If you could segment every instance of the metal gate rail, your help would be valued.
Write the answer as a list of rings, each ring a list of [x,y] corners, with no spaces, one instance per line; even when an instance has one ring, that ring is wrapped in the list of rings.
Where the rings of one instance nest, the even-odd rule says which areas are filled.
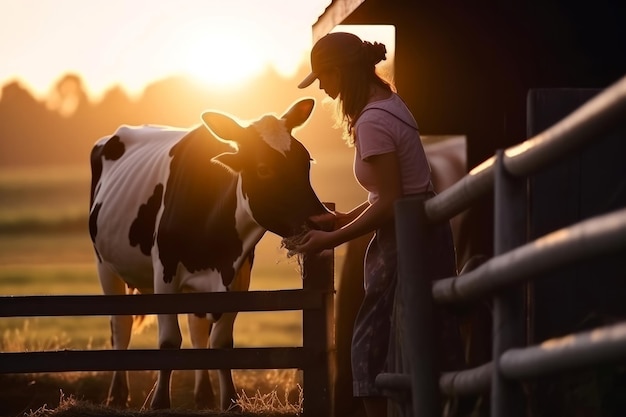
[[[550,128],[518,145],[501,151],[472,170],[461,180],[437,196],[426,201],[418,197],[405,198],[397,201],[395,206],[398,247],[399,302],[404,305],[402,348],[409,374],[380,374],[376,381],[378,388],[391,391],[410,391],[410,405],[404,409],[410,415],[423,417],[440,415],[440,394],[464,395],[491,390],[491,413],[497,417],[524,416],[524,409],[519,402],[524,400],[518,381],[571,369],[626,359],[626,322],[543,342],[536,346],[521,348],[522,302],[518,287],[522,283],[539,278],[550,271],[587,259],[592,259],[626,249],[626,210],[621,210],[581,222],[525,244],[526,204],[526,177],[557,162],[601,136],[626,126],[626,77],[625,76]],[[475,270],[460,277],[452,277],[432,283],[414,278],[423,275],[426,260],[422,257],[423,235],[429,224],[447,220],[466,209],[484,194],[495,189],[494,241],[495,257]],[[439,374],[434,365],[435,354],[431,337],[433,333],[432,312],[434,303],[448,304],[471,300],[480,297],[493,297],[493,362],[468,370]]]

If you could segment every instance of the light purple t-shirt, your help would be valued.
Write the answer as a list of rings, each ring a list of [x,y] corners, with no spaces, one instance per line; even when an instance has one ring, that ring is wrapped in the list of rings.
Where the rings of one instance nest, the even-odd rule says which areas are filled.
[[[398,158],[404,195],[426,192],[431,190],[430,183],[431,179],[430,168],[423,147],[415,119],[400,97],[395,93],[390,98],[373,102],[366,105],[355,125],[355,148],[354,173],[357,180],[369,193],[368,199],[371,204],[378,198],[378,186],[370,164],[366,161],[368,157],[392,152],[396,153]]]

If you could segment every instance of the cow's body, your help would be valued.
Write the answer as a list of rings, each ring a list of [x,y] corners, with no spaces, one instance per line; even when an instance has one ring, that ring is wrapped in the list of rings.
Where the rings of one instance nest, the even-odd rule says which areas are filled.
[[[92,153],[92,188],[90,218],[90,231],[98,261],[98,274],[105,294],[124,294],[130,288],[146,293],[211,292],[248,290],[253,248],[268,229],[286,238],[300,232],[310,217],[326,211],[313,192],[309,180],[310,156],[304,147],[291,136],[291,130],[305,122],[313,108],[312,99],[297,102],[281,119],[268,115],[244,129],[226,115],[210,112],[202,115],[206,125],[190,130],[151,126],[133,127],[121,126],[114,135],[97,141]],[[176,315],[159,315],[159,348],[179,348],[182,340]],[[217,322],[211,334],[211,347],[232,347],[232,330],[235,314],[224,314]],[[126,349],[129,345],[132,317],[112,316],[112,343],[114,349]],[[190,315],[191,340],[194,347],[206,347],[213,321]],[[152,402],[153,409],[170,407],[169,390],[170,370],[161,370]],[[199,406],[212,407],[212,390],[206,371],[196,371],[196,401]],[[128,397],[127,377],[123,371],[114,374],[109,401],[119,405],[126,404]],[[235,395],[230,371],[220,372],[222,407],[228,407]],[[220,138],[213,136],[207,127]]]
[[[265,230],[259,224],[246,234],[236,228],[237,205],[235,191],[237,177],[220,165],[209,161],[214,157],[232,149],[228,144],[212,139],[207,129],[202,127],[189,131],[150,126],[134,128],[123,126],[112,136],[98,142],[94,150],[95,164],[103,160],[103,172],[94,194],[92,213],[97,212],[97,219],[106,219],[105,232],[98,224],[94,244],[102,265],[110,268],[122,276],[129,286],[145,292],[167,292],[164,286],[183,288],[189,286],[198,291],[225,291],[225,287],[231,283],[244,258]],[[169,199],[185,198],[185,204],[170,208],[162,203],[168,192],[177,193]],[[159,266],[163,279],[154,281],[152,255],[160,259]],[[125,149],[123,156],[115,160],[106,159],[112,148],[121,148],[122,142]],[[202,271],[203,280],[193,283],[195,270]],[[179,262],[185,266],[184,273],[175,273]],[[203,253],[207,247],[220,250],[215,254]],[[121,241],[128,246],[120,251]],[[228,237],[220,229],[229,230]],[[184,166],[177,166],[177,157]],[[153,245],[154,238],[162,244]],[[196,223],[202,220],[208,223],[203,225]]]

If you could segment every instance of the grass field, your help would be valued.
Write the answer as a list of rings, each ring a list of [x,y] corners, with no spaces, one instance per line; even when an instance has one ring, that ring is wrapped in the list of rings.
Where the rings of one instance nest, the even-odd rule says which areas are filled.
[[[89,171],[87,167],[47,167],[24,169],[0,169],[0,295],[101,294],[93,260],[93,253],[87,230]],[[66,349],[96,349],[109,348],[109,317],[42,317],[38,318],[0,318],[0,350],[7,351]],[[84,373],[47,375],[17,380],[0,376],[0,415],[8,415],[16,409],[35,409],[46,403],[50,406],[59,401],[59,390],[95,401],[102,400],[108,385],[108,375]],[[302,346],[301,311],[289,312],[240,313],[236,321],[234,334],[235,346]],[[286,257],[277,236],[267,233],[257,248],[251,283],[251,290],[301,288],[302,284],[296,261]],[[333,155],[313,167],[312,180],[321,200],[335,202],[338,210],[347,210],[364,198],[363,192],[355,185],[350,166],[350,149],[345,154]],[[235,371],[237,387],[253,394],[257,389],[290,393],[290,400],[297,400],[296,388],[301,378],[296,370],[269,370],[265,371]],[[175,373],[173,384],[173,406],[183,407],[192,405],[192,376],[188,371]],[[154,380],[154,372],[132,372],[133,406],[141,406]],[[157,345],[156,326],[156,321],[141,333],[133,336],[130,348],[153,348]],[[189,347],[186,335],[186,319],[181,316],[179,320],[184,338],[183,347]],[[340,265],[344,250],[341,246],[336,251],[336,266]],[[23,397],[23,402],[8,409],[8,401]],[[43,396],[45,386],[53,392]],[[39,386],[37,393],[28,387]]]
[[[90,240],[81,234],[70,233],[60,236],[53,234],[37,235],[33,234],[0,238],[0,292],[5,295],[102,294],[93,262],[88,261],[92,258]],[[97,348],[106,347],[109,339],[108,317],[75,317],[69,318],[57,317],[28,319],[16,318],[3,318],[0,327],[3,333],[11,329],[22,329],[27,325],[35,340],[47,339],[65,333],[69,342],[67,348],[81,348],[88,345]],[[297,346],[301,344],[301,312],[278,312],[274,313],[241,313],[237,320],[235,330],[235,343],[240,346]],[[258,261],[253,270],[252,290],[270,289],[301,288],[301,281],[295,261],[286,258],[280,249],[278,238],[268,235],[259,249]],[[152,347],[156,345],[156,325],[147,327],[141,334],[133,336],[131,347]],[[186,320],[181,316],[181,328],[186,331]]]

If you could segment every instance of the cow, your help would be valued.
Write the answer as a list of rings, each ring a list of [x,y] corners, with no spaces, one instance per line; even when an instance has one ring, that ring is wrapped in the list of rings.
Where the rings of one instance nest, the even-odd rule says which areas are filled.
[[[95,252],[98,274],[104,294],[125,294],[131,290],[141,293],[157,293],[246,291],[249,285],[252,256],[255,246],[267,230],[285,238],[295,236],[304,229],[317,227],[309,218],[328,212],[312,189],[309,176],[311,157],[308,151],[290,132],[307,121],[314,107],[314,100],[307,98],[295,102],[280,118],[269,114],[243,127],[234,117],[218,111],[208,111],[202,114],[203,125],[188,129],[148,125],[119,127],[115,133],[96,142],[91,153],[92,174],[89,229]],[[236,313],[204,316],[188,315],[193,348],[225,348],[233,346],[232,331]],[[176,315],[157,315],[159,349],[180,349],[182,338]],[[129,316],[111,316],[112,349],[128,349],[133,319]],[[108,399],[110,405],[123,406],[129,401],[128,379],[125,370],[113,374]],[[151,408],[170,408],[170,369],[159,370]],[[196,371],[194,397],[198,407],[212,407],[214,399],[207,371]],[[230,370],[220,371],[220,402],[223,409],[228,408],[236,397]]]

